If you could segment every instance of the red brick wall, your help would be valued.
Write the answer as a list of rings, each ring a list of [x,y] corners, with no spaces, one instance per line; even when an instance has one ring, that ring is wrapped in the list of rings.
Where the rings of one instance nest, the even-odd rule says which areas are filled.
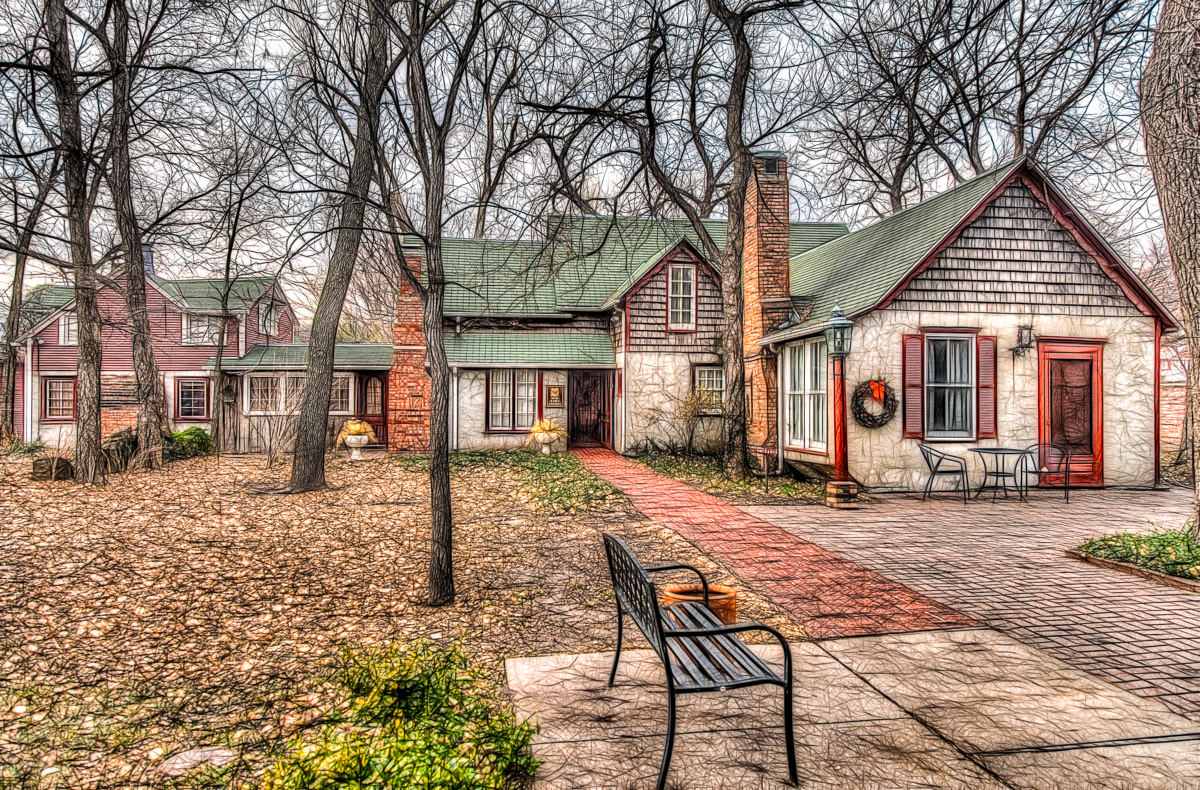
[[[421,302],[417,293],[407,284],[402,284],[397,299],[397,315],[393,330],[394,361],[389,373],[388,396],[388,450],[392,453],[428,453],[429,439],[431,382],[426,372],[425,336],[423,331]],[[422,268],[421,257],[406,255],[406,265],[419,276]]]
[[[766,158],[756,157],[745,197],[745,226],[743,286],[744,307],[743,318],[744,354],[746,369],[747,424],[748,440],[751,445],[774,444],[776,435],[776,363],[774,355],[766,355],[756,341],[786,320],[791,310],[789,283],[789,203],[786,159],[777,158],[777,173],[766,173]]]
[[[1177,451],[1181,440],[1186,412],[1186,386],[1182,384],[1162,384],[1160,395],[1160,427],[1161,449],[1164,453]]]
[[[137,429],[137,405],[123,405],[106,407],[102,406],[100,414],[101,430],[101,436],[106,437],[126,428]]]

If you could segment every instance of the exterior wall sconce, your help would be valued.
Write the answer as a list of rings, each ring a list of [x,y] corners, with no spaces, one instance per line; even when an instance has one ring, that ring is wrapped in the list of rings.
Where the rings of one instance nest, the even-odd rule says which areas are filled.
[[[1032,325],[1020,325],[1018,329],[1017,344],[1009,350],[1016,356],[1022,356],[1035,347],[1035,339]]]

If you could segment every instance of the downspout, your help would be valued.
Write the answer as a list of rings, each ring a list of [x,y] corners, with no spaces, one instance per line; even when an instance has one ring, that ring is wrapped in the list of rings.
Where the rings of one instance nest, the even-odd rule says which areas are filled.
[[[33,434],[33,395],[32,370],[34,363],[33,351],[34,347],[33,338],[29,337],[26,342],[25,362],[23,375],[24,381],[24,389],[23,393],[24,407],[23,419],[24,439],[27,443],[35,441]]]
[[[458,417],[459,389],[460,381],[458,367],[451,367],[451,373],[452,385],[450,389],[450,398],[449,415],[450,425],[449,429],[450,441],[450,451],[457,452],[459,445],[459,422]]]

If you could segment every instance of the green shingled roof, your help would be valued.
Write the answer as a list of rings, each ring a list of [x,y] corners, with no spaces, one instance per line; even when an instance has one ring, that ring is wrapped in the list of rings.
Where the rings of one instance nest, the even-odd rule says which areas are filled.
[[[447,359],[452,366],[525,365],[558,366],[615,366],[615,357],[612,342],[608,334],[557,333],[545,332],[504,333],[471,332],[459,335],[446,335],[445,340]]]
[[[817,326],[827,321],[836,306],[849,315],[871,308],[915,266],[983,200],[1025,160],[1017,160],[996,168],[956,187],[870,225],[792,258],[790,262],[790,292],[794,299],[802,299],[812,304],[799,326]]]
[[[221,294],[224,287],[224,279],[168,279],[153,277],[153,282],[174,299],[195,310],[221,310]],[[246,310],[266,292],[276,280],[271,277],[245,277],[233,280],[230,286],[228,305],[231,310],[237,311]]]
[[[260,344],[253,347],[244,355],[238,358],[225,357],[222,361],[223,369],[231,371],[295,369],[304,369],[308,367],[309,348],[307,344]],[[341,370],[375,369],[383,370],[391,367],[393,351],[392,344],[339,344],[335,346],[334,367]],[[205,367],[212,368],[215,360],[210,360]]]
[[[551,218],[549,241],[503,241],[468,239],[443,239],[443,257],[448,281],[445,308],[448,314],[549,314],[572,310],[598,310],[646,271],[649,265],[685,237],[699,248],[699,240],[689,221],[622,217],[562,216]],[[849,232],[841,223],[792,223],[791,228],[791,253],[799,254]],[[705,220],[705,227],[719,246],[725,244],[726,224],[724,219]]]

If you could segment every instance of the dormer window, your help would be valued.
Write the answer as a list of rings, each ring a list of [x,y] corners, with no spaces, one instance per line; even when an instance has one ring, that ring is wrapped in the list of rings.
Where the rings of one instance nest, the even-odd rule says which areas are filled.
[[[668,305],[667,328],[671,331],[694,331],[696,327],[696,266],[689,264],[673,264],[668,267]]]
[[[184,314],[182,318],[182,343],[186,345],[195,345],[214,346],[218,344],[222,319],[216,316],[189,314]]]
[[[278,302],[267,302],[260,307],[259,320],[259,329],[262,334],[269,337],[275,336],[278,332],[279,328],[279,323],[283,310],[283,305]]]
[[[76,315],[72,313],[62,315],[59,319],[59,346],[78,346],[78,319]]]

